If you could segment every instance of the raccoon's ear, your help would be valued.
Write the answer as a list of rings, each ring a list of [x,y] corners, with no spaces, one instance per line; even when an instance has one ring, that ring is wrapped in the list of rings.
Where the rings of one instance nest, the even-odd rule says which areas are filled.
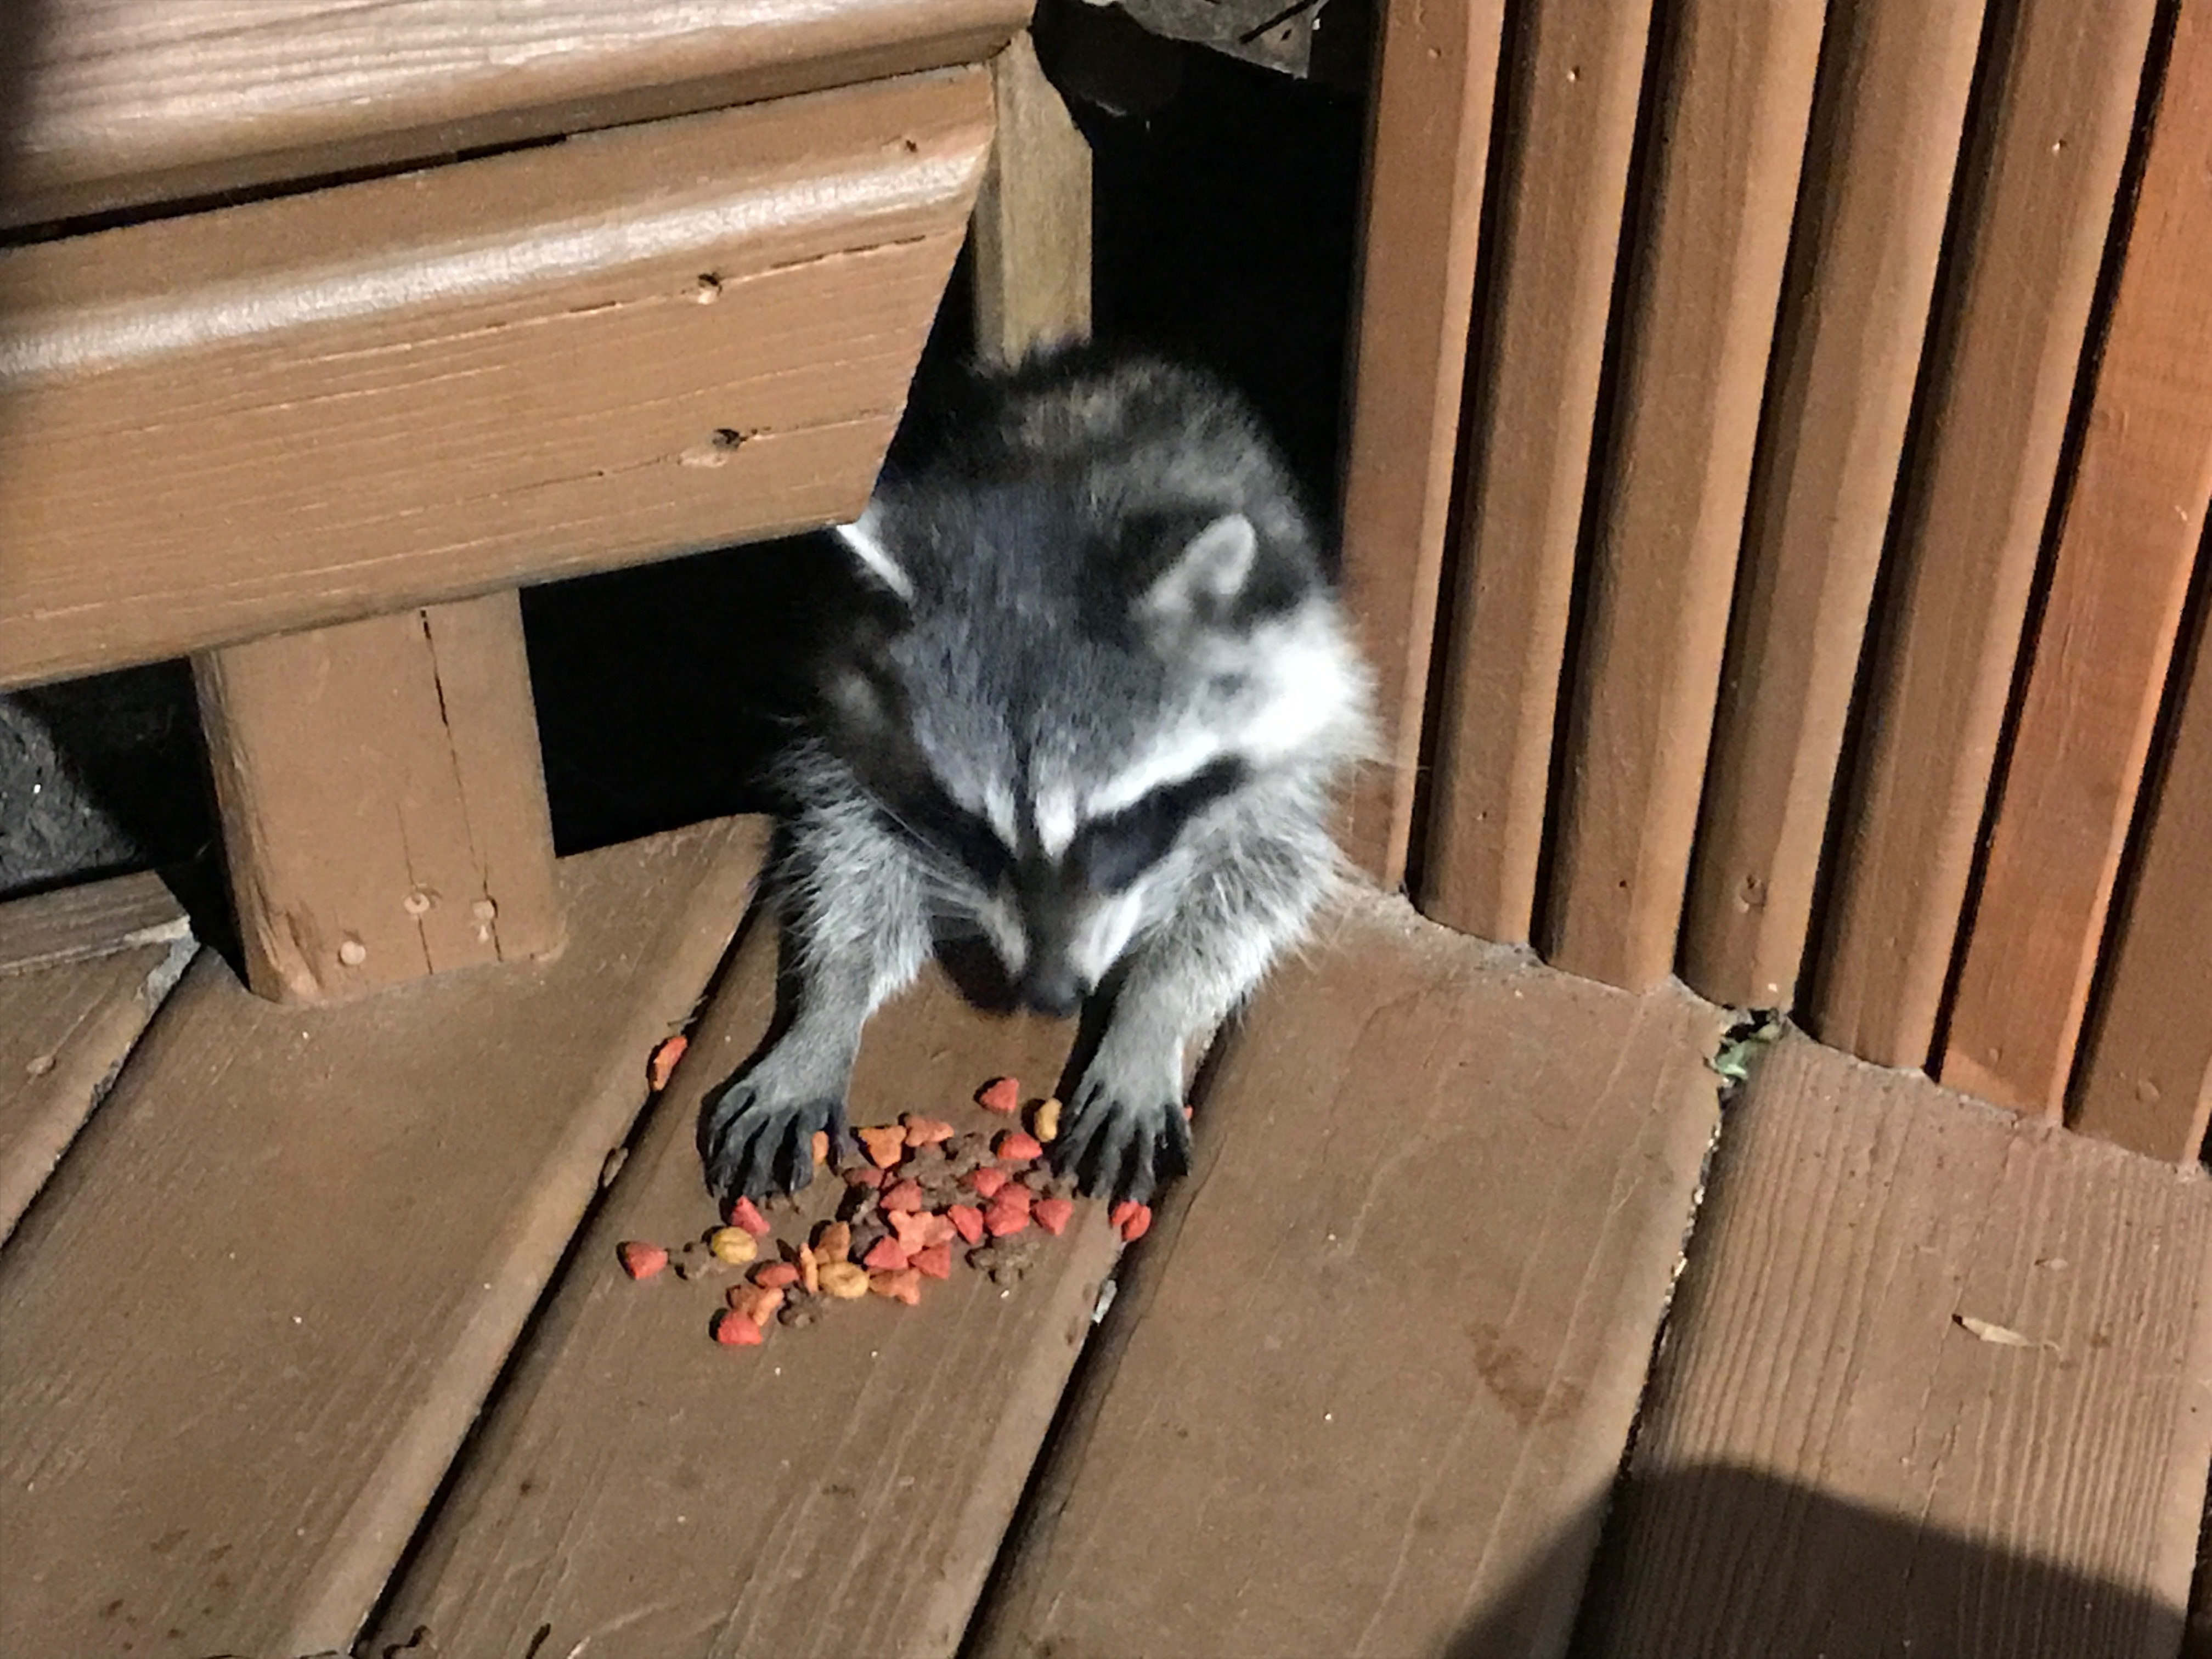
[[[835,534],[857,558],[866,572],[903,602],[912,603],[915,589],[910,577],[885,545],[880,533],[881,516],[877,504],[872,501],[855,522],[835,527]]]
[[[1234,602],[1252,574],[1259,552],[1258,532],[1243,513],[1232,512],[1213,520],[1193,536],[1138,601],[1139,614],[1157,621],[1177,621],[1218,615]]]

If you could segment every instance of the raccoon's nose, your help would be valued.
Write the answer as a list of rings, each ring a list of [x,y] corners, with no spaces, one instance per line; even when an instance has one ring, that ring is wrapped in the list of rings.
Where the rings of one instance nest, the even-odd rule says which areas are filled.
[[[1054,1018],[1068,1018],[1079,1012],[1089,989],[1077,972],[1064,966],[1036,964],[1023,975],[1018,991],[1024,1004],[1032,1011]]]

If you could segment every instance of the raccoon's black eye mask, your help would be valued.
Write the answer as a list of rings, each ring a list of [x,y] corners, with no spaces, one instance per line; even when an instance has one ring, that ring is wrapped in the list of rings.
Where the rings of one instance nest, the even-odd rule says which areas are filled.
[[[1110,893],[1123,891],[1167,854],[1185,826],[1202,810],[1242,787],[1249,771],[1243,761],[1224,757],[1187,778],[1156,788],[1116,812],[1082,826],[1069,848],[1068,861],[1096,890]]]

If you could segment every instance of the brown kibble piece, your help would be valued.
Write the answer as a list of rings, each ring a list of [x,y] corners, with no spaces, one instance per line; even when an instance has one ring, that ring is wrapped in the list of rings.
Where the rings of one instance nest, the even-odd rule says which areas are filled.
[[[976,1103],[985,1109],[1011,1115],[1018,1111],[1021,1101],[1018,1079],[1010,1077],[1001,1077],[992,1081],[976,1094]]]
[[[905,1147],[905,1131],[898,1125],[864,1127],[856,1132],[872,1163],[879,1169],[889,1170],[899,1162]]]
[[[819,1316],[818,1305],[811,1299],[799,1302],[787,1301],[777,1316],[778,1322],[788,1328],[802,1328],[814,1324]]]
[[[764,1327],[783,1304],[786,1295],[781,1288],[754,1284],[741,1283],[729,1288],[726,1298],[730,1309],[749,1319],[757,1327]]]
[[[871,1164],[854,1166],[842,1171],[842,1178],[849,1187],[856,1190],[872,1190],[880,1188],[884,1180],[884,1171]]]
[[[911,1266],[896,1269],[875,1272],[869,1275],[868,1288],[875,1293],[911,1306],[918,1305],[921,1297],[921,1273]]]
[[[868,1273],[865,1268],[850,1261],[839,1261],[823,1263],[819,1270],[823,1294],[836,1299],[855,1299],[866,1296],[870,1287]]]
[[[844,1260],[850,1255],[853,1234],[849,1224],[842,1221],[830,1221],[822,1224],[817,1230],[813,1249],[818,1261],[826,1266],[830,1261]]]

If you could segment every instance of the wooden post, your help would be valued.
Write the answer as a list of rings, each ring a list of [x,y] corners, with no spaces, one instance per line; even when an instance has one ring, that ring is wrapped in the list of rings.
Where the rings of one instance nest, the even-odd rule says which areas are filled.
[[[996,125],[991,167],[978,198],[973,221],[975,329],[979,354],[993,362],[1012,363],[1041,345],[1089,337],[1091,304],[1091,165],[1088,146],[1040,65],[1027,33],[1017,35],[992,64]]]
[[[194,659],[248,982],[258,994],[282,1002],[319,1003],[456,967],[546,956],[562,941],[551,839],[516,593],[509,592],[210,651]]]

